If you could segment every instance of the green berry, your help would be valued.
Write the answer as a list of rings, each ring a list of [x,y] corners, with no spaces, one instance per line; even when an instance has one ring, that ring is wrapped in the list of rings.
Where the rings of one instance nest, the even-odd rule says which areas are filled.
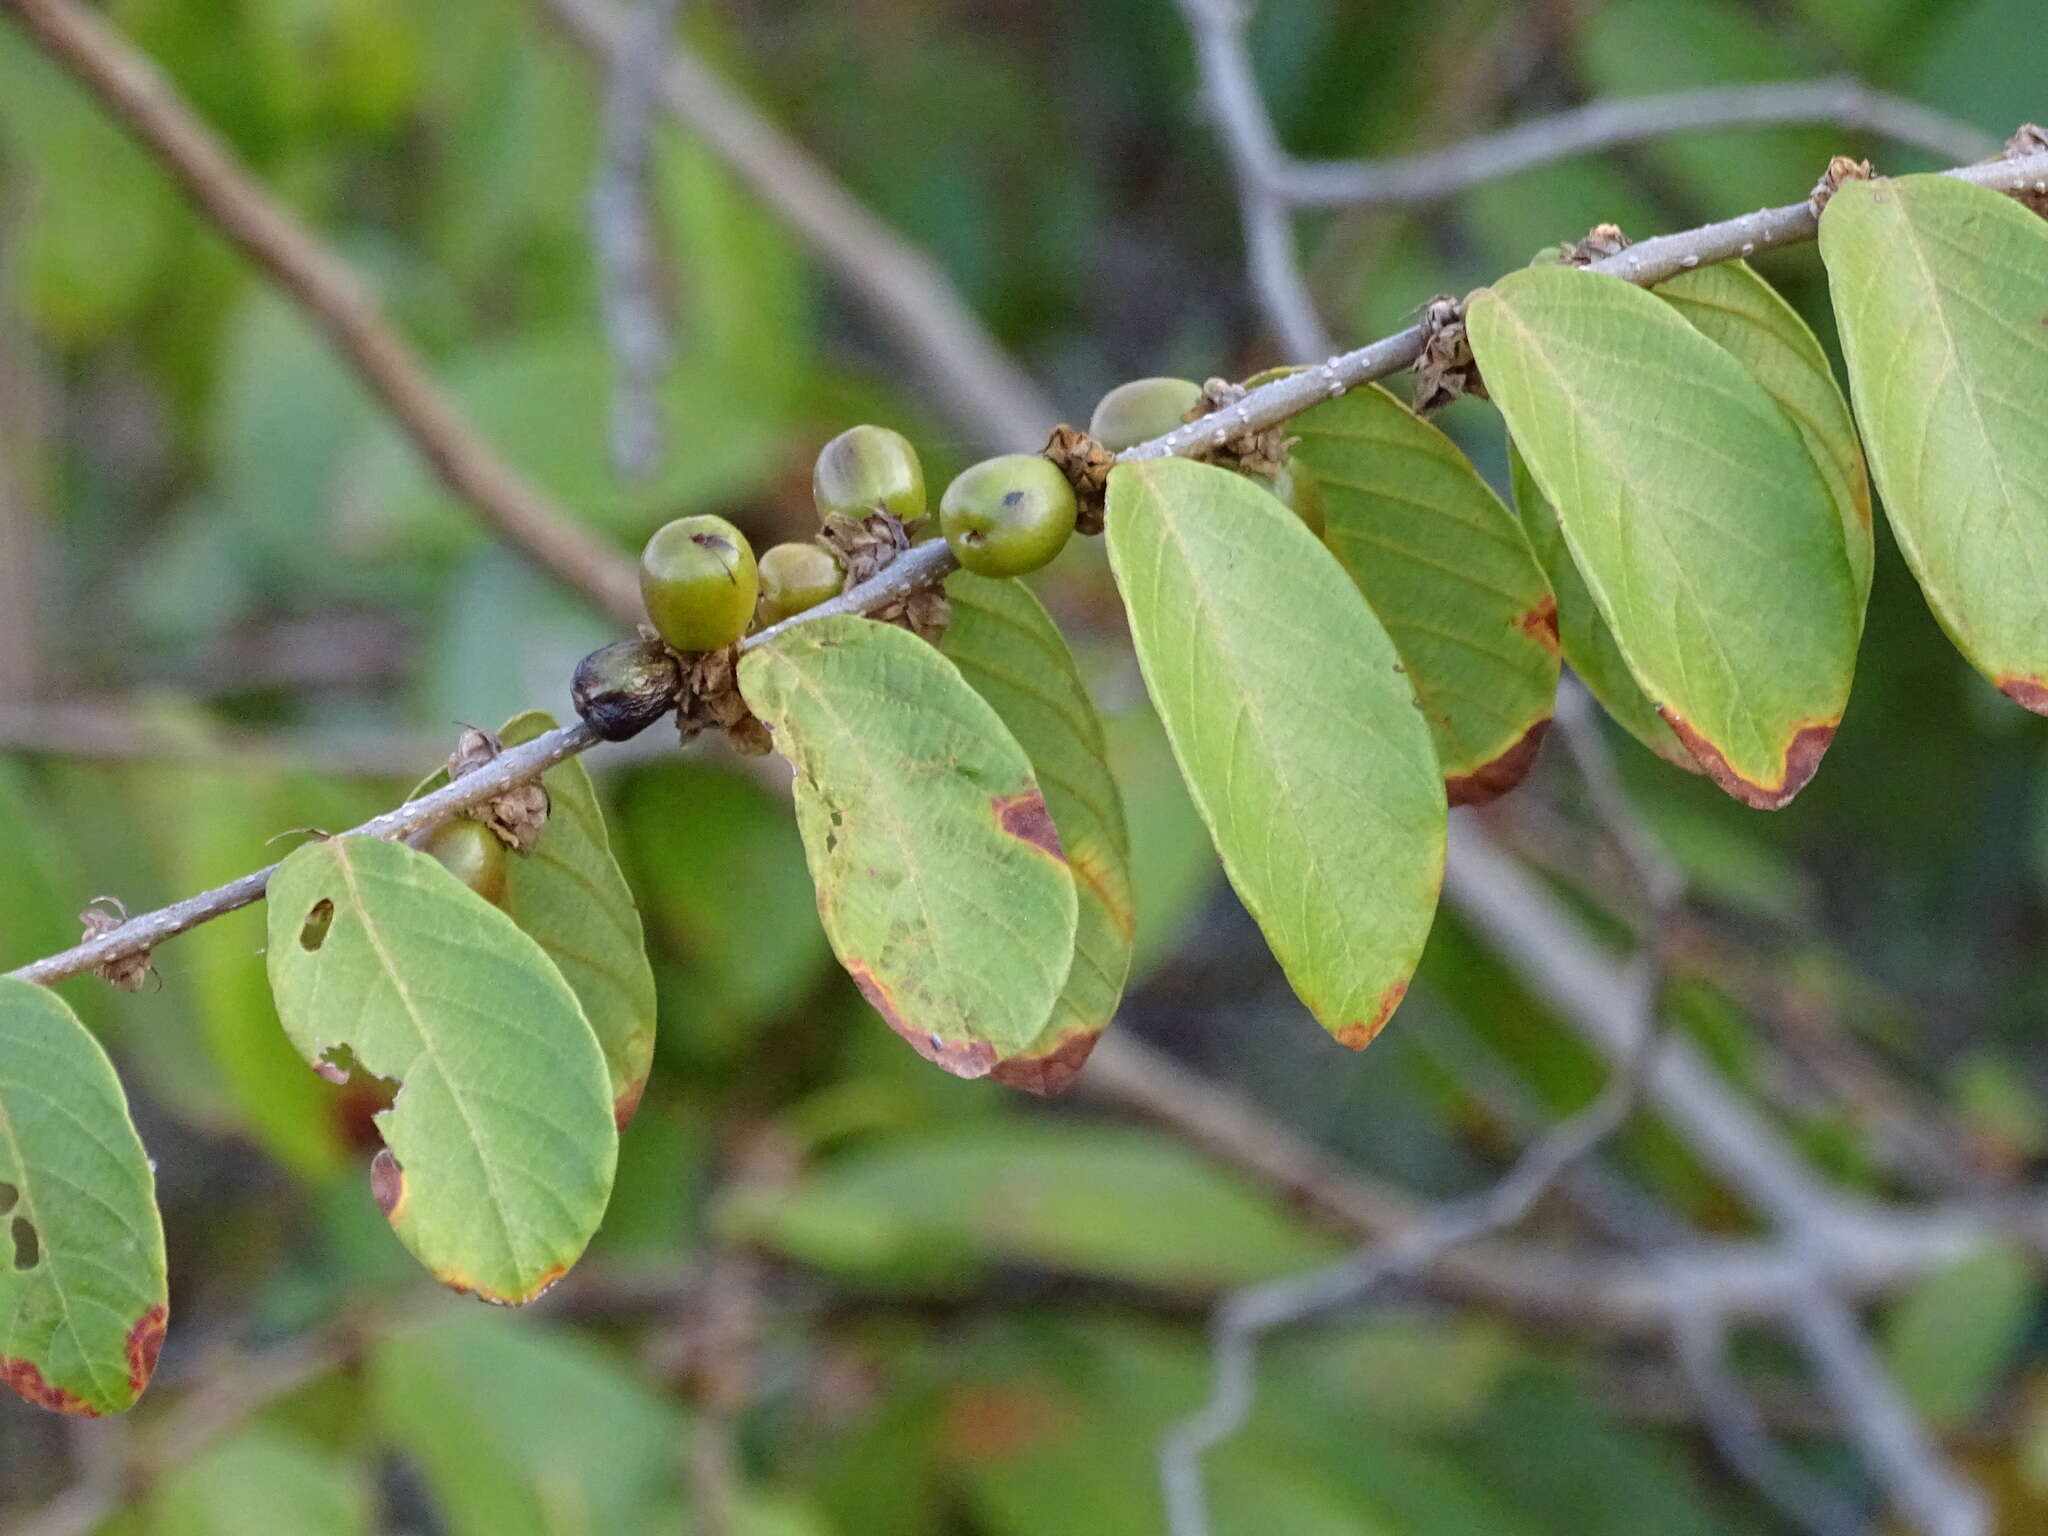
[[[673,707],[680,687],[679,668],[666,647],[658,641],[640,639],[615,643],[588,655],[579,663],[572,680],[572,702],[578,713],[605,741],[621,741],[638,734]]]
[[[1168,433],[1182,425],[1186,414],[1205,397],[1202,386],[1189,380],[1155,376],[1131,381],[1111,389],[1098,403],[1091,418],[1089,435],[1115,453]]]
[[[905,437],[891,429],[861,424],[832,439],[819,454],[814,470],[814,498],[821,517],[835,514],[857,520],[883,509],[907,524],[924,516],[928,505],[923,470],[916,451]]]
[[[758,620],[765,627],[814,607],[840,593],[844,580],[844,566],[836,555],[816,542],[778,544],[767,551],[759,559],[760,594]]]
[[[959,563],[971,572],[993,577],[1015,577],[1043,567],[1058,555],[1073,531],[1078,510],[1075,492],[1064,474],[1046,458],[1016,453],[989,459],[964,471],[947,488],[940,505],[941,528]]]
[[[758,595],[758,574],[754,554],[744,535],[726,520],[708,514],[674,520],[656,532],[646,545],[640,562],[640,586],[649,619],[663,640],[678,652],[693,653],[720,650],[741,638],[752,619]]]
[[[431,829],[417,845],[438,861],[470,889],[494,905],[502,907],[507,891],[507,856],[505,846],[492,830],[479,821],[459,816]]]
[[[1269,490],[1285,505],[1320,539],[1326,526],[1319,482],[1305,466],[1290,461],[1282,466],[1274,476],[1250,475],[1252,480]]]

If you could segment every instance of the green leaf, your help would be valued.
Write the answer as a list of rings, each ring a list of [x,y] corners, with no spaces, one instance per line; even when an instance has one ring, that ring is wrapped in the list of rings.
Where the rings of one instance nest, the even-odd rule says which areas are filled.
[[[655,989],[638,908],[611,847],[603,811],[583,761],[573,756],[542,776],[551,802],[547,825],[530,856],[510,856],[505,910],[545,951],[575,993],[607,1062],[618,1126],[624,1127],[638,1103],[652,1062],[656,1025]],[[507,721],[498,736],[508,750],[558,728],[553,716],[530,710]]]
[[[1075,885],[1029,760],[995,711],[937,650],[900,629],[845,615],[803,625],[743,658],[741,690],[794,766],[797,814],[823,924],[835,952],[871,1004],[919,1053],[960,1077],[978,1077],[1034,1046],[1062,990],[1073,960],[1077,919]]]
[[[286,1530],[301,1536],[367,1536],[372,1530],[370,1489],[360,1470],[275,1430],[256,1429],[208,1449],[196,1460],[174,1469],[149,1500],[148,1536],[264,1536]]]
[[[2043,1287],[2029,1255],[2011,1245],[1993,1244],[1926,1275],[1892,1302],[1885,1315],[1882,1336],[1886,1363],[1913,1406],[1942,1426],[1963,1424],[1983,1406],[2019,1352],[2038,1309]]]
[[[1875,478],[1899,546],[1941,624],[1970,662],[2011,698],[2037,713],[2048,713],[2048,630],[2040,609],[2048,584],[2048,441],[2040,430],[2040,403],[2048,389],[2048,223],[2003,195],[1946,177],[1914,176],[1845,186],[1823,214],[1820,235],[1854,400]]]
[[[1701,267],[1663,282],[1652,291],[1676,309],[1697,330],[1735,357],[1792,420],[1826,483],[1840,519],[1860,606],[1868,598],[1874,560],[1871,496],[1865,462],[1853,419],[1819,342],[1795,310],[1744,261],[1728,261]]]
[[[372,1189],[401,1241],[446,1284],[493,1301],[520,1303],[539,1295],[579,1257],[602,1216],[615,1168],[617,1140],[605,1061],[573,992],[535,941],[424,853],[375,839],[343,837],[309,843],[287,857],[270,883],[266,955],[284,1029],[312,1063],[347,1048],[360,1068],[400,1084],[395,1104],[377,1117],[387,1148],[372,1168]]]
[[[1335,1256],[1331,1244],[1235,1176],[1151,1132],[1119,1127],[1017,1123],[900,1136],[830,1161],[789,1190],[735,1206],[729,1217],[739,1229],[807,1263],[840,1270],[873,1283],[911,1286],[970,1281],[983,1265],[1016,1264],[1150,1285],[1232,1287],[1299,1271]]]
[[[1057,1093],[1071,1082],[1116,1011],[1130,967],[1135,926],[1128,837],[1121,798],[1108,764],[1104,732],[1071,651],[1043,605],[1017,581],[987,579],[961,570],[946,582],[953,613],[941,648],[971,686],[992,706],[1029,757],[1075,880],[1078,908],[1074,957],[1060,998],[1033,1044],[994,1069],[996,1079],[1042,1094]]]
[[[168,1316],[164,1247],[152,1170],[128,1112],[127,1101],[106,1054],[60,999],[35,984],[0,976],[0,1256],[0,1381],[37,1407],[90,1417],[127,1410],[150,1381]]]
[[[1428,728],[1393,644],[1338,561],[1274,497],[1241,477],[1208,465],[1170,459],[1121,465],[1110,475],[1108,547],[1147,687],[1232,884],[1260,926],[1299,997],[1341,1044],[1360,1049],[1374,1037],[1400,1001],[1431,925],[1445,856],[1445,790]]]
[[[1429,722],[1452,805],[1483,803],[1514,787],[1532,766],[1551,718],[1559,674],[1556,599],[1516,520],[1449,437],[1375,385],[1324,403],[1295,418],[1288,429],[1301,438],[1294,452],[1315,476],[1324,497],[1325,541],[1354,579],[1391,637]]]
[[[529,855],[509,854],[504,911],[542,948],[574,991],[606,1060],[619,1129],[631,1120],[652,1063],[656,1025],[656,992],[639,913],[630,887],[613,854],[603,810],[581,758],[571,757],[541,776],[551,809],[539,841]],[[556,719],[544,711],[533,710],[514,715],[496,734],[507,750],[559,728]],[[415,799],[449,783],[445,767],[421,782],[407,798]]]
[[[674,1487],[683,1424],[672,1406],[596,1348],[529,1322],[472,1312],[396,1330],[383,1339],[368,1366],[374,1410],[385,1436],[416,1464],[450,1536],[530,1536],[659,1530],[653,1511]]]
[[[1566,544],[1554,509],[1537,486],[1517,445],[1510,439],[1508,446],[1512,490],[1526,536],[1555,593],[1559,640],[1563,658],[1611,717],[1663,760],[1694,774],[1704,771],[1664,722],[1635,681]]]
[[[1848,695],[1860,629],[1860,604],[1836,506],[1798,428],[1742,364],[1651,294],[1616,278],[1558,265],[1521,269],[1471,296],[1466,314],[1476,357],[1538,486],[1558,513],[1567,546],[1638,685],[1719,787],[1746,804],[1772,810],[1785,804],[1809,781],[1836,729]]]

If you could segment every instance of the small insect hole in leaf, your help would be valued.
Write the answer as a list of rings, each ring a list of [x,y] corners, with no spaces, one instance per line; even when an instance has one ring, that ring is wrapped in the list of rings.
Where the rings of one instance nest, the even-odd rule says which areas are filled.
[[[14,1248],[14,1268],[18,1271],[27,1271],[35,1269],[40,1261],[40,1245],[37,1230],[25,1217],[15,1216],[11,1224],[10,1231]]]
[[[311,952],[318,951],[323,945],[332,921],[334,911],[333,902],[323,898],[309,911],[301,929],[299,940],[302,949]]]
[[[19,1190],[15,1185],[0,1180],[0,1216],[4,1216],[13,1210],[19,1199]]]

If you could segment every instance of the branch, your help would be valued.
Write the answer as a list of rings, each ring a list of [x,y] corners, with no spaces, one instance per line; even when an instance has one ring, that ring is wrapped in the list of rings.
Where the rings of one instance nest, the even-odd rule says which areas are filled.
[[[981,442],[1002,449],[1036,448],[1056,413],[1034,384],[961,301],[941,269],[857,202],[796,144],[688,49],[677,47],[658,85],[664,110],[704,140],[760,199],[811,245],[930,379],[936,400]],[[609,69],[630,42],[628,24],[607,0],[538,0],[546,12],[571,40]]]
[[[516,549],[623,623],[636,623],[641,611],[631,566],[504,462],[440,390],[411,346],[389,325],[351,271],[269,193],[184,101],[148,58],[75,0],[0,0],[0,12],[10,15],[109,112],[170,175],[200,212],[320,327],[445,483]]]
[[[1681,133],[1814,123],[1868,132],[1952,162],[1975,162],[1997,152],[1997,141],[1970,124],[1846,77],[1810,81],[1722,87],[1599,102],[1525,122],[1442,149],[1398,159],[1311,163],[1281,160],[1271,168],[1271,182],[1278,196],[1298,207],[1367,207],[1438,202],[1472,187],[1558,160]]]

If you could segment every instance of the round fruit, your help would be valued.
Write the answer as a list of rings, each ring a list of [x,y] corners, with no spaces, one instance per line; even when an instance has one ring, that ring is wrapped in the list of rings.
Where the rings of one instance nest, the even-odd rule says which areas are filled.
[[[816,606],[841,592],[845,574],[843,565],[835,554],[815,542],[778,544],[767,551],[759,559],[760,592],[758,618],[763,626],[771,625]]]
[[[814,498],[821,517],[836,514],[858,520],[880,509],[907,523],[925,516],[927,501],[923,470],[917,453],[906,438],[893,430],[873,425],[859,425],[832,439],[819,454],[814,470]]]
[[[1291,462],[1282,465],[1274,476],[1252,475],[1252,479],[1272,492],[1282,503],[1290,508],[1319,539],[1325,531],[1325,516],[1319,482],[1305,466]]]
[[[505,847],[494,832],[481,822],[461,816],[434,827],[418,845],[476,893],[494,905],[502,906],[507,892],[507,856]]]
[[[678,652],[692,653],[719,650],[741,638],[752,619],[758,594],[758,574],[754,554],[744,535],[724,518],[701,515],[678,519],[658,530],[646,544],[640,563],[640,586],[648,616],[663,640]]]
[[[623,741],[639,733],[672,709],[681,684],[677,662],[661,642],[638,639],[612,644],[590,654],[579,663],[572,680],[572,702],[578,713],[604,741]]]
[[[1041,568],[1057,556],[1073,532],[1078,509],[1075,492],[1064,474],[1046,458],[1016,453],[989,459],[964,471],[947,488],[940,505],[941,528],[959,563],[971,572],[994,577],[1018,576]]]
[[[1183,424],[1185,414],[1204,398],[1202,386],[1186,379],[1155,377],[1129,381],[1110,390],[1095,406],[1088,434],[1114,453],[1171,432]]]

